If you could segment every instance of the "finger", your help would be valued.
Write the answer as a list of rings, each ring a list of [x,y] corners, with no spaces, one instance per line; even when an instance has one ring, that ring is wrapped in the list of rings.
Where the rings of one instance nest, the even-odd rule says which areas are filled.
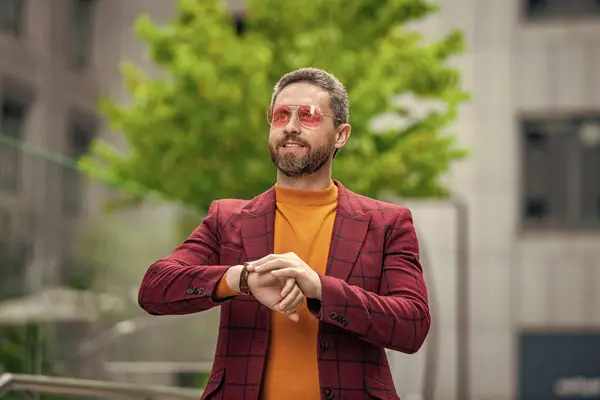
[[[279,278],[293,278],[297,279],[297,278],[301,277],[303,271],[300,269],[293,267],[286,267],[288,268],[284,268],[271,270],[271,274]]]
[[[298,297],[303,295],[299,287],[295,286],[289,295],[283,299],[274,306],[274,310],[287,314],[287,313],[294,312],[298,306]]]
[[[299,314],[298,313],[298,309],[304,302],[305,297],[301,292],[294,300],[293,304],[292,305],[289,310],[283,311],[281,313],[289,318],[289,317],[294,315],[295,313],[299,316],[301,315]],[[294,320],[293,318],[290,319]]]
[[[298,295],[302,293],[298,286],[294,284],[293,288],[289,294],[279,302],[275,305],[275,309],[281,312],[290,311],[296,310],[290,307],[297,301]]]
[[[281,312],[283,315],[289,318],[290,316],[297,315],[299,316],[299,314],[297,310],[298,307],[297,307],[294,309],[283,312]]]
[[[293,289],[295,284],[296,284],[295,279],[287,279],[286,281],[285,279],[285,284],[281,292],[281,295],[282,299],[286,297],[292,290]]]
[[[287,310],[284,310],[284,312],[291,313],[291,312],[295,312],[299,307],[303,305],[305,298],[304,294],[301,292],[299,292],[292,301],[290,305]]]
[[[257,266],[263,265],[263,264],[272,260],[277,259],[282,257],[282,255],[278,254],[270,254],[268,255],[263,257],[257,260],[250,262],[249,262],[247,267],[249,271],[253,271]]]
[[[254,270],[256,272],[267,272],[279,269],[284,268],[290,267],[290,261],[282,258],[277,258],[279,259],[274,259],[267,262],[261,265],[255,267]]]
[[[287,317],[294,322],[298,322],[299,320],[299,314],[295,312],[293,313],[288,315]]]

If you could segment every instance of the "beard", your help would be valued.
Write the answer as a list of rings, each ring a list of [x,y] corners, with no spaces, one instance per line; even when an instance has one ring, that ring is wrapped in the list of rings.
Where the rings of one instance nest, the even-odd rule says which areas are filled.
[[[278,143],[277,147],[270,146],[270,153],[273,164],[284,174],[289,177],[299,177],[309,175],[314,173],[321,169],[327,162],[335,150],[334,143],[332,139],[322,146],[313,148],[307,143],[298,139],[285,138]],[[290,153],[282,155],[278,153],[284,142],[291,139],[300,143],[307,149],[307,154],[302,156],[296,154]]]

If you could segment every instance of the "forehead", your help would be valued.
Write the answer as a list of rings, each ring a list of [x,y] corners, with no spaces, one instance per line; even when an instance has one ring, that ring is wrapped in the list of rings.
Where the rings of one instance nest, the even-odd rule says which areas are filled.
[[[277,96],[275,104],[304,105],[318,105],[324,110],[329,109],[330,97],[328,92],[318,86],[304,82],[298,82],[286,86]]]

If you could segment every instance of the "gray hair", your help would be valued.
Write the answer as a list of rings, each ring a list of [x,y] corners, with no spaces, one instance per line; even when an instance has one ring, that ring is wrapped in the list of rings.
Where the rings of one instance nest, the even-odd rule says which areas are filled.
[[[321,69],[315,68],[301,68],[285,74],[277,83],[274,88],[271,101],[272,106],[280,92],[288,85],[299,82],[304,82],[313,84],[327,91],[330,95],[330,106],[336,119],[334,121],[336,127],[343,123],[348,123],[349,119],[349,103],[347,91],[343,84],[333,75]]]

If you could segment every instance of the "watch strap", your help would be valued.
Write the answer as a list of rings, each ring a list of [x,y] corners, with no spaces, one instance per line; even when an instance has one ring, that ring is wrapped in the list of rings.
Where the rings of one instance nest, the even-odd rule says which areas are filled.
[[[244,263],[243,268],[240,274],[240,278],[239,283],[240,294],[245,295],[250,295],[251,293],[248,284],[248,280],[249,272],[247,268],[248,266],[248,262]]]

